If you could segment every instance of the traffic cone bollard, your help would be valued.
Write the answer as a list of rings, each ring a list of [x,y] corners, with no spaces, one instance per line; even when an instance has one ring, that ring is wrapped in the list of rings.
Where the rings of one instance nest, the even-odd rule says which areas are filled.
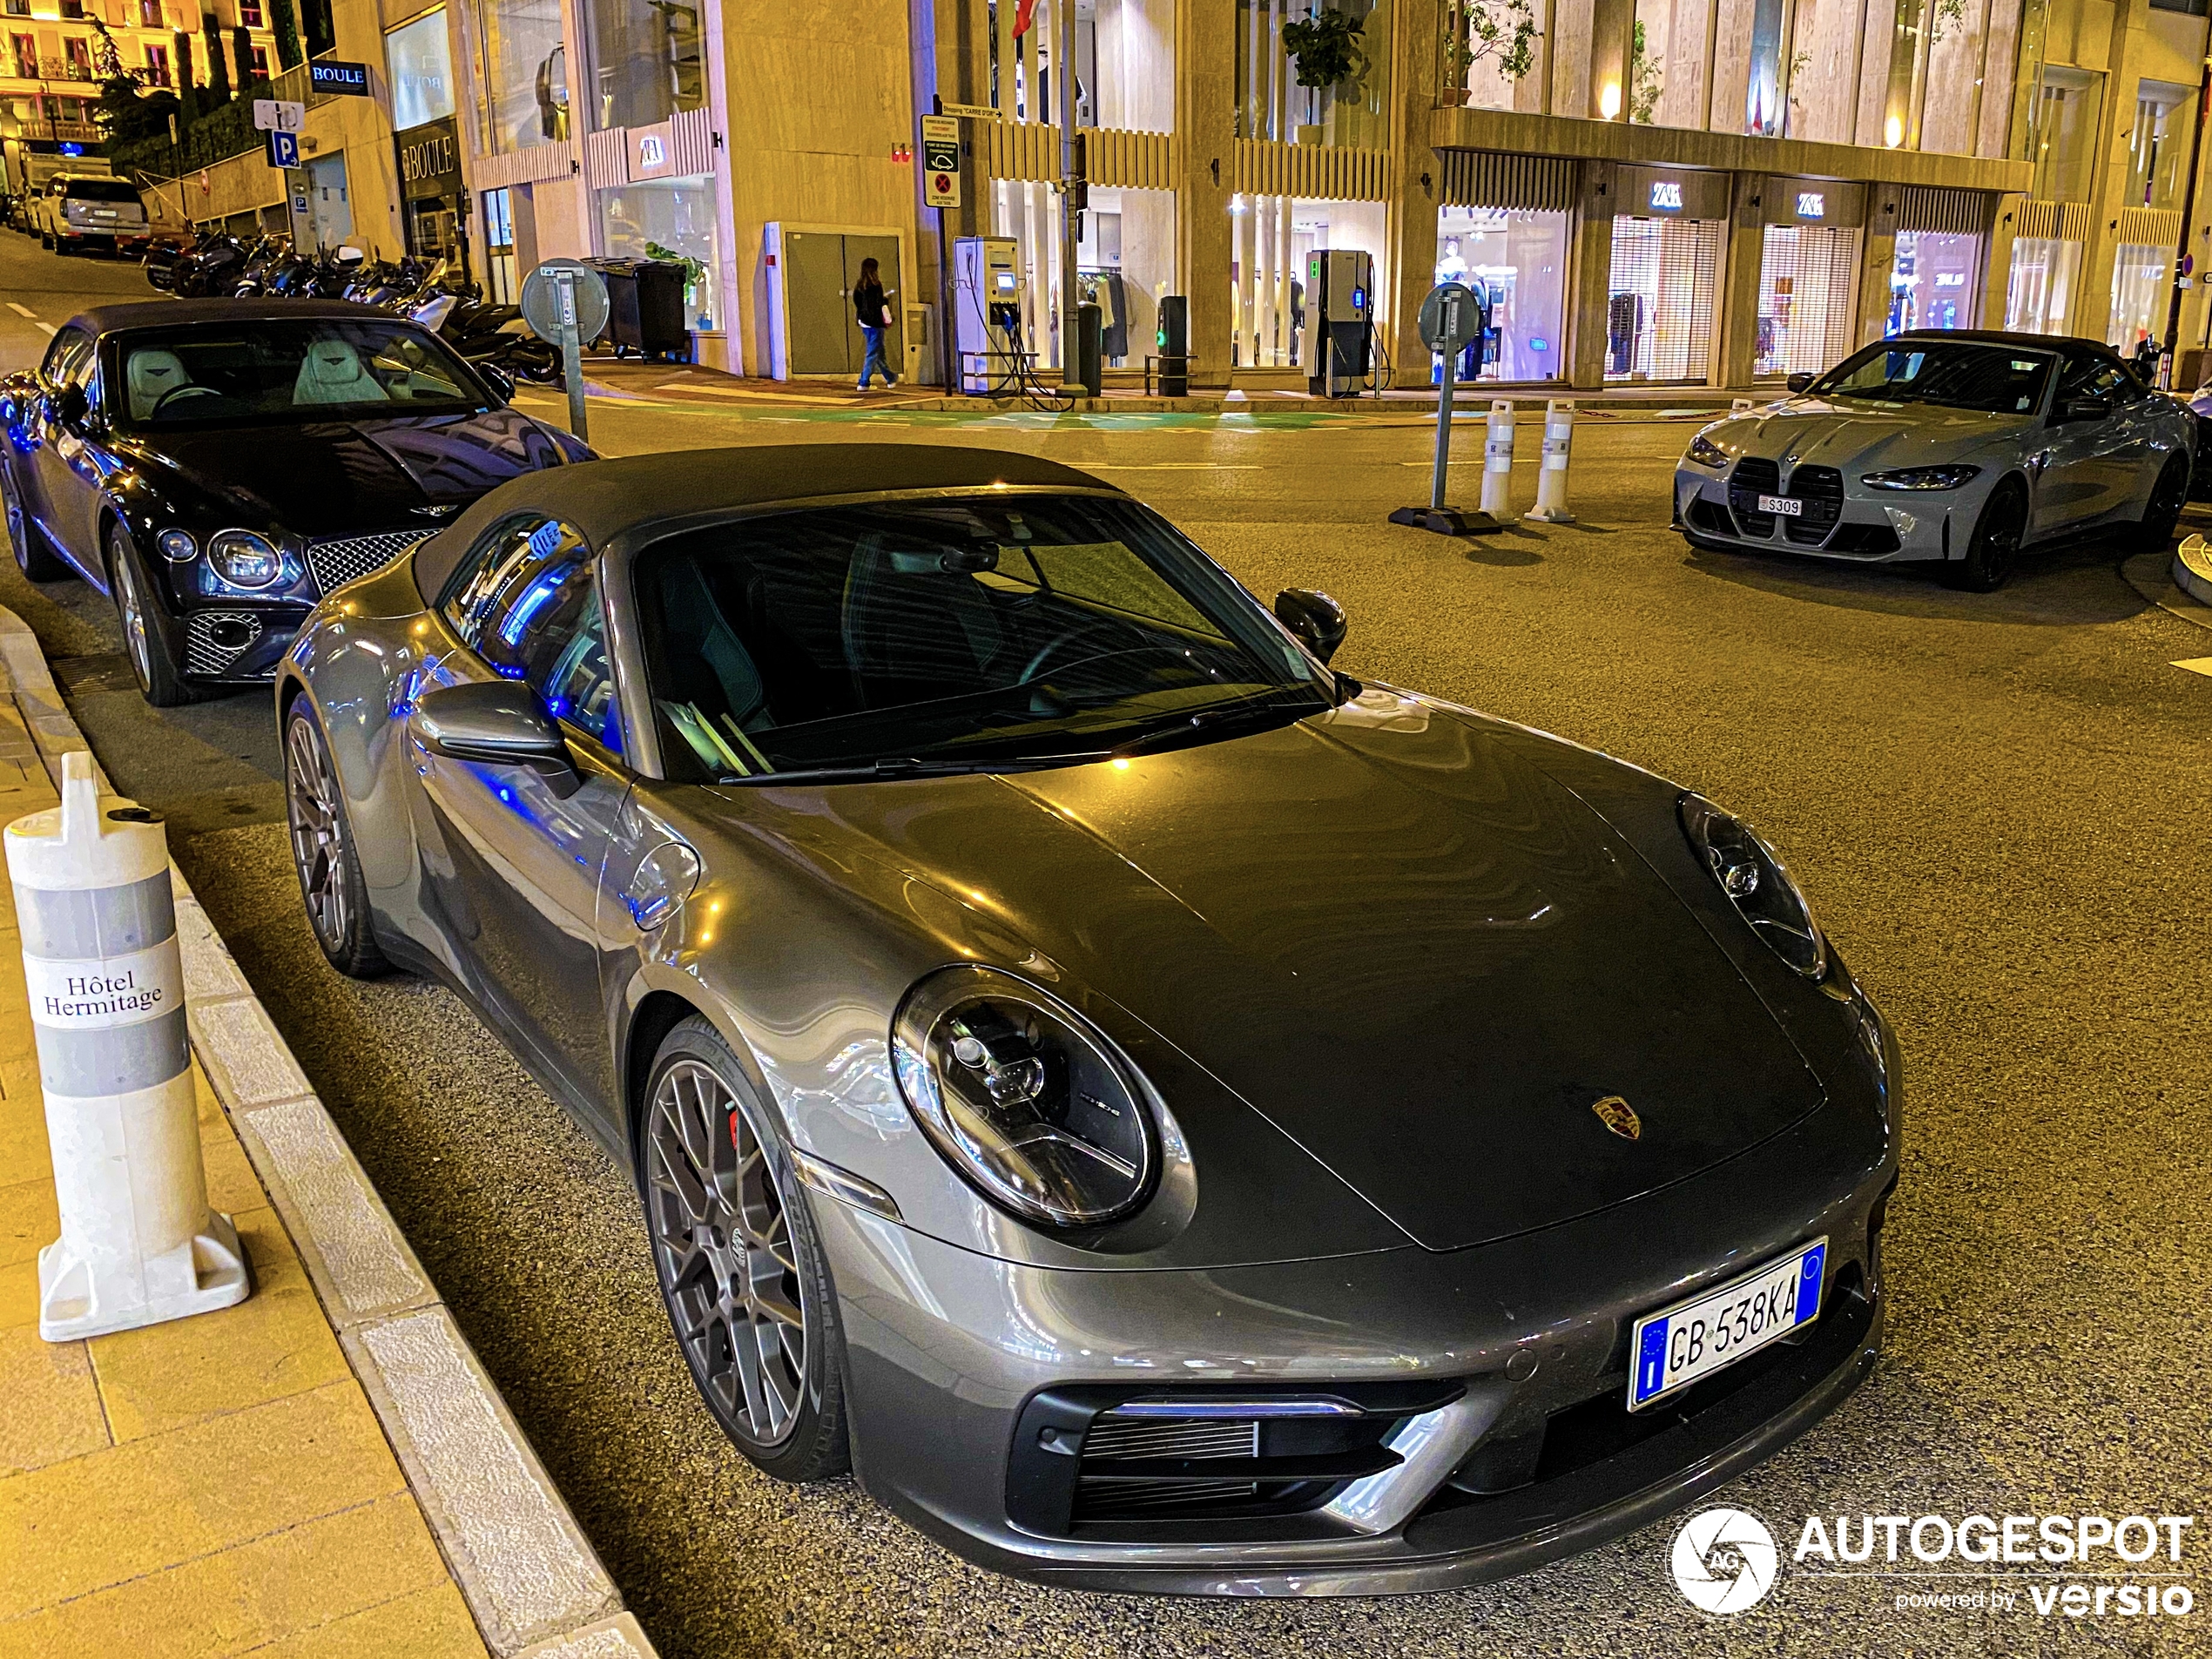
[[[1514,406],[1511,399],[1493,400],[1487,421],[1480,510],[1502,520],[1510,515],[1511,475],[1514,447]]]
[[[100,796],[88,752],[64,755],[61,805],[8,824],[4,835],[40,1068],[61,1232],[39,1255],[40,1335],[50,1342],[78,1339],[232,1305],[250,1294],[250,1275],[232,1221],[208,1206],[189,1059],[185,1001],[164,828],[157,816],[123,799]]]
[[[1567,483],[1576,404],[1571,400],[1553,400],[1548,402],[1542,457],[1535,505],[1523,516],[1531,521],[1563,524],[1576,522],[1567,503]]]

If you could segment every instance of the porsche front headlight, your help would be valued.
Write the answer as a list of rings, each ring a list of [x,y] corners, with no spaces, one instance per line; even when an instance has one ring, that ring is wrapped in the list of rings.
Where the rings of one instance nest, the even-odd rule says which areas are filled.
[[[206,549],[209,563],[218,575],[233,586],[251,590],[265,589],[279,581],[283,574],[283,556],[278,547],[267,538],[249,530],[234,529],[221,530],[211,539]]]
[[[1806,900],[1773,851],[1750,827],[1695,792],[1685,792],[1677,810],[1683,828],[1704,867],[1761,939],[1797,973],[1815,981],[1824,977],[1828,962],[1824,940]]]
[[[1862,475],[1859,482],[1870,488],[1886,490],[1941,491],[1959,489],[1979,475],[1981,469],[1977,466],[1959,464],[1873,472]]]
[[[1725,469],[1728,461],[1727,453],[1703,434],[1695,435],[1688,447],[1687,458],[1694,463],[1717,470]]]
[[[1075,1010],[1022,980],[988,968],[953,968],[931,974],[910,991],[893,1022],[894,1072],[901,1093],[921,1130],[955,1171],[988,1199],[1027,1223],[1057,1230],[1096,1227],[1129,1217],[1146,1203],[1157,1182],[1161,1145],[1143,1081],[1114,1043]]]

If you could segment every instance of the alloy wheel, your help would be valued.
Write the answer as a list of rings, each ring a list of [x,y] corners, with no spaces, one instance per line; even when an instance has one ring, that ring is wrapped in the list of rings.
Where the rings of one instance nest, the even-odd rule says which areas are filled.
[[[344,948],[350,916],[342,860],[342,834],[335,778],[307,720],[293,720],[287,738],[287,818],[309,918],[324,944],[334,950]]]
[[[2008,490],[1991,514],[1991,520],[1984,531],[1983,568],[1985,576],[1993,587],[2010,574],[2026,529],[2026,502],[2016,491]]]
[[[658,1264],[675,1327],[701,1386],[726,1425],[756,1446],[770,1447],[789,1438],[798,1420],[807,1379],[807,1325],[805,1292],[784,1201],[755,1127],[721,1077],[700,1062],[678,1058],[664,1072],[652,1098],[648,1131],[648,1209]]]
[[[150,644],[144,604],[128,556],[119,556],[115,561],[115,579],[118,608],[127,651],[142,689],[150,689],[153,684]]]

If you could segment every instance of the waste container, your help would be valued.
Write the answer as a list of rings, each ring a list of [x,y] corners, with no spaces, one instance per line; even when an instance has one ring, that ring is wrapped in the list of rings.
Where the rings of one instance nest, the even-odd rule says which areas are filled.
[[[689,336],[685,316],[685,266],[673,261],[604,259],[587,261],[605,278],[610,302],[607,334],[618,357],[634,350],[647,357],[676,358],[688,354]]]

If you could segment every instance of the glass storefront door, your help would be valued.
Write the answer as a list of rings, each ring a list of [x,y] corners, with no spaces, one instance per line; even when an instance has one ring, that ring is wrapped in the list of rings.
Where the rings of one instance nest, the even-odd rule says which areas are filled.
[[[1953,329],[1976,327],[1982,261],[1982,239],[1979,235],[1922,232],[1900,232],[1896,238],[1886,334],[1894,334],[1911,329]]]
[[[2107,342],[2124,353],[2133,353],[2148,338],[2163,338],[2170,284],[2173,249],[2142,244],[2123,244],[2116,247]]]
[[[1481,294],[1488,309],[1489,330],[1480,347],[1479,378],[1509,382],[1547,382],[1564,378],[1563,329],[1568,215],[1562,212],[1447,206],[1439,212],[1435,282],[1461,281]]]
[[[2069,334],[2073,294],[2078,280],[2083,246],[2080,242],[2057,239],[2022,237],[2014,241],[2008,280],[2005,327],[2010,331],[2045,334]]]
[[[1851,352],[1855,303],[1858,230],[1842,226],[1769,224],[1764,228],[1758,315],[1752,368],[1755,377],[1782,377],[1798,373],[1822,374]]]
[[[1726,225],[1722,221],[1623,217],[1614,219],[1605,377],[1612,381],[1648,381],[1703,383],[1710,379],[1717,278]]]

